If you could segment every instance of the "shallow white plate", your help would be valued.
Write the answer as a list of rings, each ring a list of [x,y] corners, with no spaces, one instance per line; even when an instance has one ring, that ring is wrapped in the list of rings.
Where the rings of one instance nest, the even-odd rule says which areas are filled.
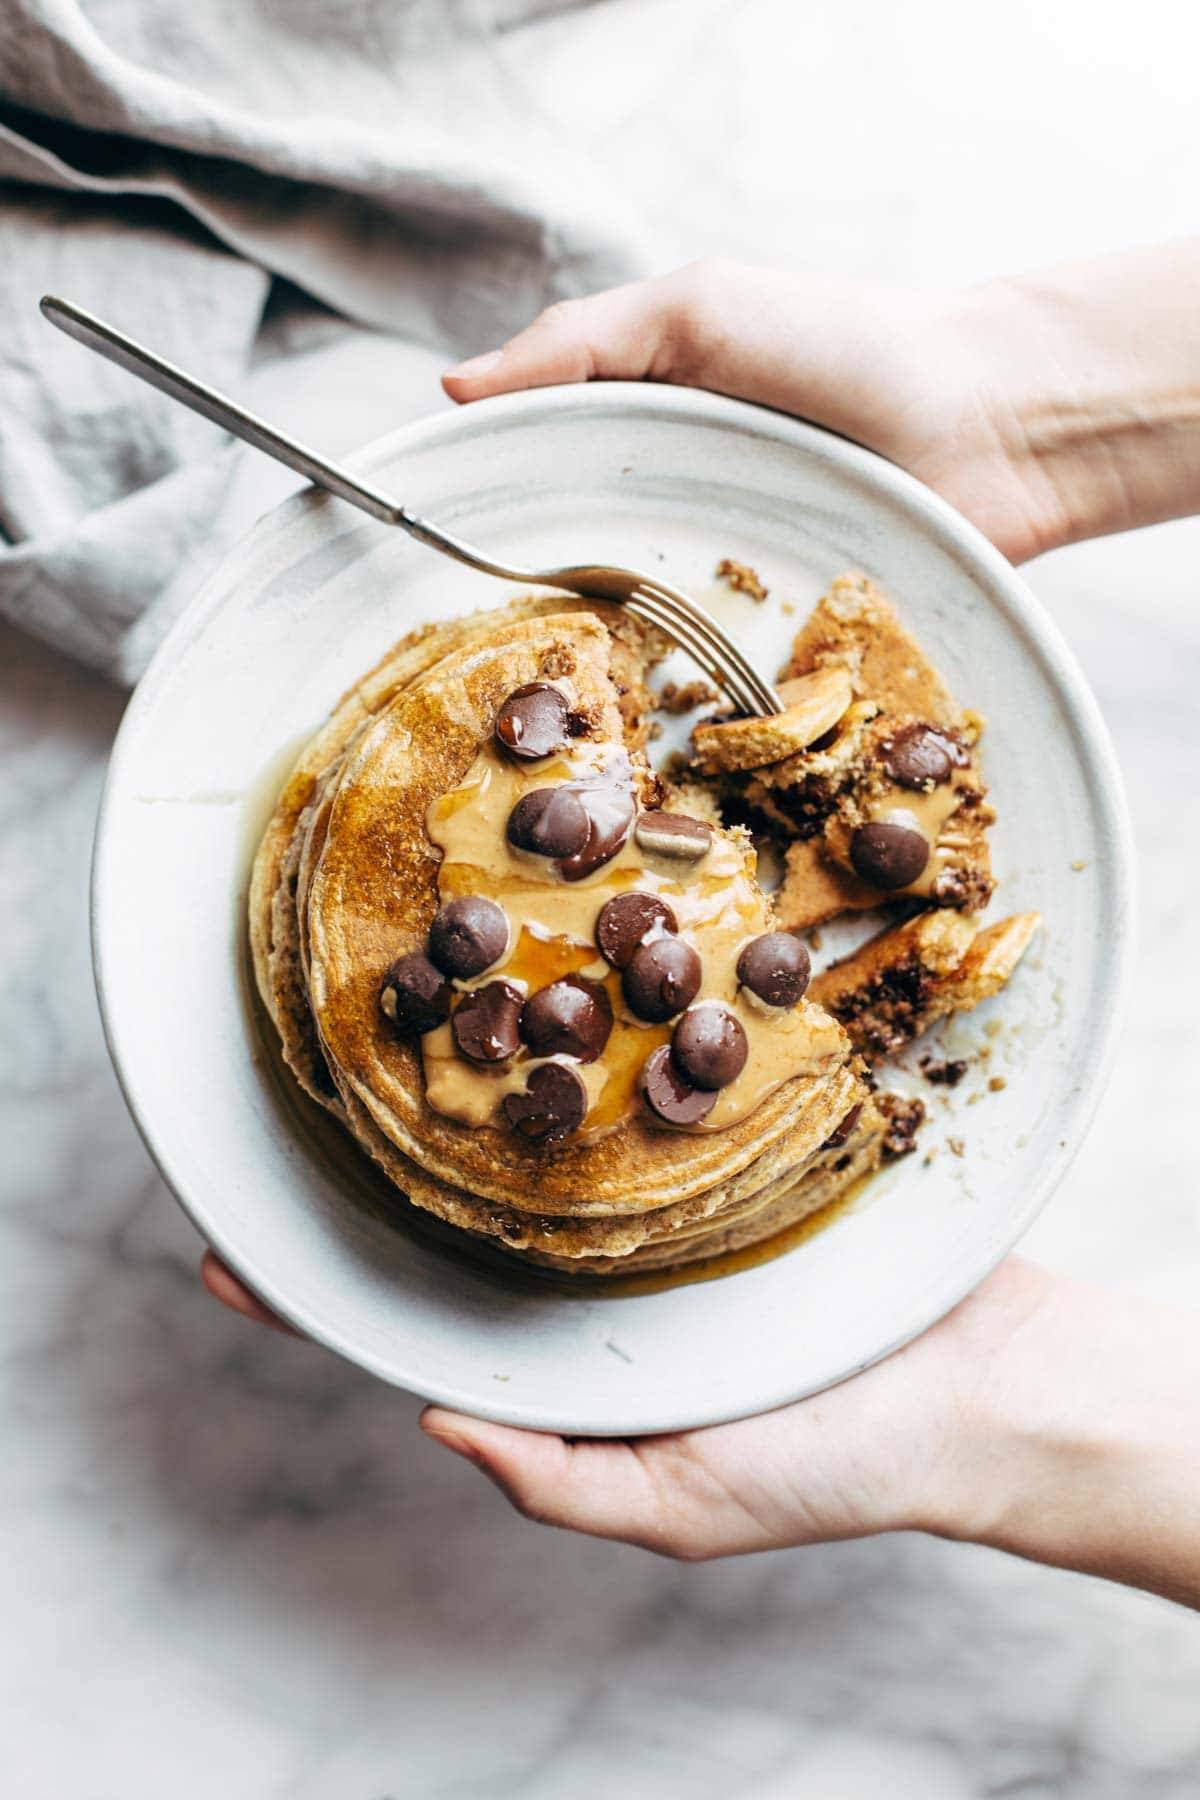
[[[1034,906],[1046,927],[1006,993],[953,1028],[943,1051],[984,1050],[986,1059],[933,1108],[923,1143],[939,1153],[912,1156],[871,1186],[864,1200],[785,1257],[716,1281],[623,1298],[578,1298],[532,1281],[507,1282],[386,1221],[354,1156],[299,1120],[258,1034],[244,962],[244,894],[252,846],[295,746],[395,637],[419,622],[504,600],[504,586],[459,568],[327,497],[308,492],[269,515],[231,555],[166,641],[132,700],[115,748],[100,821],[94,873],[94,950],[105,1028],[130,1107],[163,1174],[202,1232],[253,1290],[299,1329],[388,1380],[479,1415],[583,1434],[627,1434],[709,1423],[772,1407],[844,1378],[925,1329],[982,1279],[1031,1222],[1066,1169],[1100,1093],[1125,983],[1131,923],[1129,838],[1117,768],[1096,706],[1059,634],[1011,568],[973,529],[912,479],[855,446],[773,413],[694,391],[619,384],[537,391],[430,418],[362,452],[357,465],[414,507],[505,558],[541,565],[594,558],[649,568],[702,593],[722,555],[751,562],[773,590],[765,607],[730,598],[722,612],[770,674],[805,608],[834,574],[856,566],[883,583],[962,699],[986,715],[985,768],[1001,813],[993,850],[1001,881],[992,914]]]

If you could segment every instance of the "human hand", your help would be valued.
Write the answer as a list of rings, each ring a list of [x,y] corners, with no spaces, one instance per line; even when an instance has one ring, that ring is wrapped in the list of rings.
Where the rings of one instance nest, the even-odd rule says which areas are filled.
[[[1102,1575],[1200,1607],[1200,1533],[1194,1522],[1200,1459],[1195,1397],[1200,1388],[1200,1329],[1194,1315],[1084,1286],[1012,1257],[939,1322],[896,1353],[836,1387],[773,1412],[727,1425],[625,1441],[577,1440],[481,1421],[437,1407],[426,1408],[420,1423],[429,1436],[481,1468],[522,1513],[534,1521],[630,1543],[687,1561],[913,1529],[998,1547],[1037,1561]],[[284,1327],[208,1253],[203,1270],[206,1286],[225,1304],[255,1320]]]
[[[963,1424],[977,1415],[976,1388],[1001,1347],[1045,1300],[1053,1278],[1013,1258],[949,1316],[901,1351],[834,1389],[770,1413],[713,1428],[621,1441],[576,1440],[489,1423],[430,1406],[420,1420],[427,1435],[482,1468],[521,1512],[544,1523],[631,1542],[686,1561],[909,1528],[951,1532],[969,1516],[974,1440]],[[226,1305],[257,1322],[284,1326],[209,1253],[201,1268],[206,1287]]]
[[[1057,540],[1062,525],[1055,496],[1042,475],[1006,396],[995,349],[1005,336],[1003,309],[978,295],[901,289],[758,268],[714,258],[666,275],[553,306],[504,346],[446,373],[447,393],[459,403],[534,386],[604,379],[651,380],[704,388],[747,399],[814,421],[875,450],[915,474],[975,522],[1013,561],[1030,557]]]
[[[909,470],[972,520],[1010,559],[1018,562],[1062,544],[1188,514],[1200,508],[1200,385],[1194,352],[1194,320],[1200,300],[1200,239],[1105,258],[1045,275],[942,291],[913,290],[756,268],[720,260],[700,262],[666,275],[553,306],[504,346],[447,372],[443,385],[459,403],[534,386],[602,379],[654,380],[707,388],[788,411],[854,439]]]

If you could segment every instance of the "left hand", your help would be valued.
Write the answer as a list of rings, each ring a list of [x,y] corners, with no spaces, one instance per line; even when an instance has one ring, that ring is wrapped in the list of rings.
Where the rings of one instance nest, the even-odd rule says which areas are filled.
[[[974,1413],[972,1390],[993,1369],[995,1354],[1054,1293],[1053,1277],[1013,1258],[945,1319],[896,1354],[833,1389],[767,1414],[705,1429],[617,1441],[575,1439],[490,1423],[431,1406],[420,1421],[429,1436],[478,1466],[527,1518],[589,1534],[618,1539],[686,1561],[863,1536],[896,1529],[924,1529],[956,1534],[969,1515],[972,1474],[979,1464],[962,1423]],[[203,1266],[206,1285],[223,1302],[254,1320],[280,1325],[209,1253]]]

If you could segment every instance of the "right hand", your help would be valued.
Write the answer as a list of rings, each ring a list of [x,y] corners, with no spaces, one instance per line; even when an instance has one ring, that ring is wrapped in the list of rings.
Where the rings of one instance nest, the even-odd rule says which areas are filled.
[[[1022,428],[1020,396],[1027,392],[1040,341],[1035,318],[1017,288],[999,284],[957,292],[907,290],[745,266],[719,259],[692,264],[670,274],[554,305],[501,348],[450,370],[443,379],[448,394],[459,403],[529,387],[601,379],[654,380],[709,389],[753,401],[814,421],[873,449],[916,475],[971,519],[1011,560],[1021,561],[1066,540],[1071,532],[1062,502]]]

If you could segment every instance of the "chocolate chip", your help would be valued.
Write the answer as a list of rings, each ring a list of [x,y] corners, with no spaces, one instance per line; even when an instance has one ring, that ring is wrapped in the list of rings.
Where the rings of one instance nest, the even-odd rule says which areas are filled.
[[[927,1058],[921,1061],[922,1072],[928,1081],[936,1085],[951,1087],[957,1086],[968,1072],[968,1062],[964,1059],[951,1059],[936,1063]]]
[[[508,1123],[518,1135],[537,1143],[546,1144],[559,1141],[582,1123],[587,1111],[587,1091],[582,1079],[574,1070],[561,1063],[546,1063],[531,1071],[524,1092],[506,1094],[502,1104]]]
[[[821,1147],[825,1149],[837,1148],[845,1144],[856,1127],[863,1109],[863,1102],[859,1101],[849,1110]]]
[[[560,871],[567,882],[584,879],[617,854],[624,844],[636,812],[633,796],[626,788],[605,783],[579,787],[577,794],[587,821],[587,837],[575,852],[561,853]]]
[[[686,1011],[673,1033],[672,1048],[677,1067],[692,1085],[708,1090],[722,1088],[734,1081],[744,1068],[748,1057],[748,1043],[746,1033],[739,1020],[722,1004],[707,1002]]]
[[[781,1008],[794,1006],[802,997],[810,980],[811,963],[808,951],[802,941],[791,932],[778,931],[760,935],[745,946],[738,959],[737,974],[739,981],[766,1004]]]
[[[614,968],[625,969],[637,949],[653,935],[676,934],[678,927],[673,910],[661,899],[643,892],[632,891],[617,895],[602,907],[596,923],[596,941],[607,962]]]
[[[498,711],[494,728],[496,739],[507,755],[516,760],[529,761],[541,759],[566,746],[569,735],[569,702],[560,689],[544,682],[533,682],[519,688],[506,699]]]
[[[591,1063],[601,1055],[611,1031],[613,1020],[611,1004],[604,988],[566,977],[541,988],[525,1001],[520,1018],[520,1031],[527,1045],[538,1056],[568,1055]]]
[[[957,743],[931,726],[917,721],[903,727],[882,745],[883,765],[890,779],[906,789],[923,791],[949,780],[954,766],[963,766],[968,758]]]
[[[414,952],[399,958],[386,972],[381,983],[379,1001],[381,1009],[398,1030],[422,1034],[433,1030],[449,1016],[453,991],[440,972],[423,952]]]
[[[665,1022],[687,1007],[699,991],[702,972],[700,958],[693,948],[678,936],[666,936],[639,947],[623,971],[622,984],[624,996],[631,1010],[639,1019],[649,1022]]]
[[[676,1065],[670,1045],[661,1045],[652,1052],[644,1064],[641,1076],[641,1091],[650,1110],[666,1123],[684,1126],[698,1123],[712,1110],[717,1098],[716,1091],[697,1088],[689,1082]]]
[[[683,815],[659,812],[644,812],[639,816],[635,830],[636,842],[645,852],[679,860],[695,861],[703,857],[710,848],[713,834],[711,826],[704,821]]]
[[[572,787],[563,786],[532,789],[520,799],[510,813],[507,828],[508,841],[517,848],[555,859],[571,857],[584,850],[590,835],[590,821],[579,794]]]
[[[520,1047],[518,1023],[522,1005],[522,995],[516,987],[504,980],[495,980],[465,994],[452,1015],[452,1032],[458,1050],[471,1061],[483,1064],[494,1064],[509,1060]]]
[[[884,890],[896,890],[908,886],[920,876],[929,861],[930,845],[920,832],[900,824],[885,822],[871,822],[857,829],[851,838],[850,859],[855,871],[865,882]]]
[[[503,955],[509,943],[509,925],[503,909],[494,902],[481,896],[464,896],[450,902],[439,910],[430,928],[429,953],[432,960],[448,977],[471,978],[496,963]]]

